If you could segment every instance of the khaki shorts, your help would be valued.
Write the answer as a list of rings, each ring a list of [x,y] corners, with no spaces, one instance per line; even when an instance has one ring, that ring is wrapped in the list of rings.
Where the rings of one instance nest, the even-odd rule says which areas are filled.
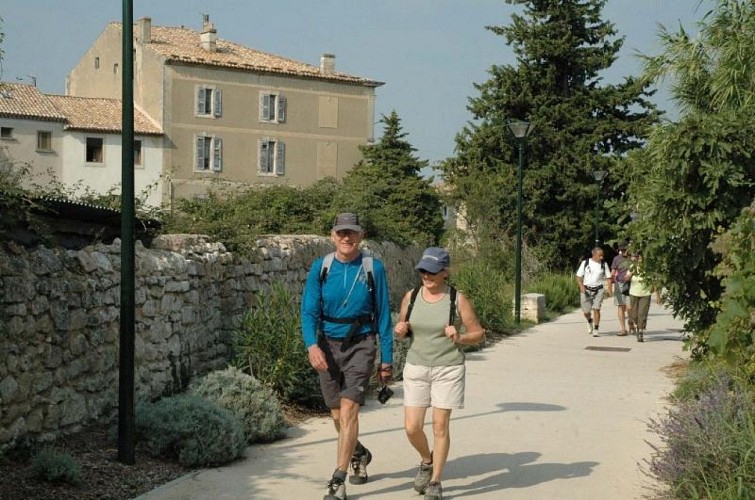
[[[586,314],[592,310],[600,310],[602,305],[602,301],[604,297],[605,288],[601,288],[595,292],[591,292],[586,289],[586,293],[580,293],[580,300],[581,308],[582,312]]]
[[[444,409],[460,409],[464,407],[465,372],[465,364],[435,367],[418,365],[406,363],[403,372],[404,400],[404,406],[415,407],[432,407]]]
[[[614,305],[618,306],[625,305],[629,304],[629,297],[628,292],[626,295],[621,293],[621,283],[613,283],[614,291]]]
[[[374,371],[377,350],[376,335],[372,334],[366,336],[362,336],[353,341],[345,352],[341,351],[342,341],[321,337],[318,341],[319,347],[323,350],[328,366],[328,370],[324,372],[319,372],[320,386],[323,397],[328,408],[334,409],[339,408],[341,398],[346,398],[361,404],[365,403],[365,395],[369,381]]]

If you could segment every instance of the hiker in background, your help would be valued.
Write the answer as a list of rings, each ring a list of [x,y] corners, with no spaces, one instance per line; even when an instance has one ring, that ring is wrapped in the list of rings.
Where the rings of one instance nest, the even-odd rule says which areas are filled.
[[[609,267],[603,260],[603,250],[599,247],[593,247],[590,258],[584,260],[580,265],[576,273],[578,286],[580,291],[580,302],[582,311],[588,323],[588,333],[595,337],[599,337],[600,311],[604,295],[610,297],[612,277]]]
[[[415,268],[421,274],[422,286],[406,293],[401,303],[400,318],[393,331],[398,338],[411,337],[411,343],[406,356],[406,363],[403,371],[405,431],[411,444],[420,455],[420,465],[414,484],[415,491],[425,494],[425,499],[442,499],[441,476],[448,457],[450,443],[449,426],[452,409],[463,409],[465,382],[464,354],[458,346],[476,344],[484,339],[484,332],[467,297],[448,285],[450,258],[445,248],[431,247],[426,249]],[[432,450],[423,428],[427,410],[431,406],[432,410],[433,445]]]
[[[365,393],[374,368],[377,350],[376,335],[380,342],[380,364],[378,376],[382,384],[392,379],[392,333],[387,279],[383,263],[360,250],[364,232],[357,216],[351,213],[341,213],[336,217],[330,236],[335,246],[335,252],[315,261],[309,271],[302,298],[302,332],[310,363],[319,374],[322,395],[331,412],[338,435],[336,469],[327,484],[326,500],[346,498],[345,481],[350,465],[352,473],[348,481],[353,484],[364,484],[368,479],[366,468],[372,458],[371,452],[359,442],[359,408],[365,401]]]
[[[647,326],[647,321],[651,299],[651,294],[655,291],[657,303],[661,304],[661,297],[659,289],[654,289],[646,282],[642,267],[642,255],[638,252],[634,252],[632,256],[632,261],[628,273],[630,280],[629,299],[628,310],[630,318],[636,327],[637,342],[644,342],[644,337]]]
[[[614,304],[618,309],[618,316],[620,329],[619,336],[627,336],[626,309],[629,298],[629,279],[627,273],[629,268],[630,260],[626,257],[628,244],[623,242],[618,245],[618,253],[613,259],[611,265],[611,269],[614,286]],[[634,334],[634,325],[631,319],[629,319],[629,329]]]

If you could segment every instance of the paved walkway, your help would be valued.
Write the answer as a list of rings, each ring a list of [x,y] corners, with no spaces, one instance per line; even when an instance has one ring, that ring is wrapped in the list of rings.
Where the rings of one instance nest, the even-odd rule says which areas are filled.
[[[586,324],[580,312],[568,313],[552,323],[541,324],[468,356],[467,407],[453,413],[451,425],[451,451],[443,480],[444,498],[571,499],[639,499],[648,493],[649,480],[639,469],[637,464],[651,454],[646,440],[656,440],[647,430],[646,421],[663,410],[672,382],[662,369],[682,357],[681,324],[662,308],[653,303],[645,343],[638,343],[633,336],[617,337],[616,309],[609,300],[603,307],[602,336],[596,339],[586,334]],[[172,499],[321,499],[335,461],[335,433],[329,420],[317,418],[289,430],[289,438],[272,444],[248,447],[246,459],[225,467],[189,474],[140,497],[149,500]],[[346,485],[349,499],[419,498],[411,487],[418,460],[406,439],[402,426],[401,387],[384,408],[373,398],[364,409],[361,418],[361,440],[375,455],[369,469],[370,481],[363,486]]]

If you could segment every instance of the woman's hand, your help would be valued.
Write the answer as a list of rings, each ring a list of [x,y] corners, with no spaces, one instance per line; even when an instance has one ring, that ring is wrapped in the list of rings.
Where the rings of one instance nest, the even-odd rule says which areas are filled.
[[[409,333],[411,329],[409,322],[398,322],[394,328],[394,333],[397,337],[402,339],[406,337]]]
[[[458,343],[460,338],[460,335],[455,326],[451,325],[445,327],[445,335],[454,343]]]

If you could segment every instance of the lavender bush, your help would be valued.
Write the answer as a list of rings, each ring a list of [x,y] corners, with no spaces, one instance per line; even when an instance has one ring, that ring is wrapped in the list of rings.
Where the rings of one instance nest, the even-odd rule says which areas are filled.
[[[700,393],[698,397],[679,402],[661,420],[651,420],[649,426],[652,432],[660,436],[662,445],[658,446],[651,444],[654,451],[652,458],[645,463],[644,470],[669,489],[663,492],[664,497],[689,499],[694,498],[745,499],[755,498],[755,395],[752,386],[745,382],[736,380],[729,376],[720,376]]]

